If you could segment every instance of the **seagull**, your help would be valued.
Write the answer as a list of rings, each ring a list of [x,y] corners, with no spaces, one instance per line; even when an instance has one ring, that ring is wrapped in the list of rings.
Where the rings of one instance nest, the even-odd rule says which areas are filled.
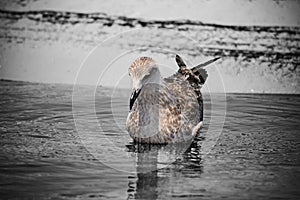
[[[203,102],[202,95],[200,90],[207,79],[207,71],[203,68],[219,59],[219,57],[213,59],[189,69],[179,55],[176,55],[176,62],[179,68],[175,74],[166,78],[162,77],[156,62],[151,57],[140,57],[133,62],[128,71],[132,80],[133,90],[129,102],[129,112],[126,123],[126,128],[131,138],[137,143],[158,144],[165,144],[189,141],[197,135],[203,124]]]

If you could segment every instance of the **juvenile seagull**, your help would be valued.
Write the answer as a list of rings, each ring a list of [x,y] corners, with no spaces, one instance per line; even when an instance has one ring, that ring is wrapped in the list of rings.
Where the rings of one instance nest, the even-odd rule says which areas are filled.
[[[172,143],[186,141],[192,139],[198,132],[202,126],[203,116],[203,102],[200,90],[202,86],[205,82],[207,77],[207,72],[203,67],[219,59],[219,57],[189,69],[187,67],[180,56],[176,55],[176,61],[179,68],[178,72],[167,78],[162,78],[158,67],[156,63],[152,58],[146,57],[141,57],[135,60],[129,69],[129,76],[131,76],[133,87],[133,91],[130,98],[129,107],[130,110],[127,118],[126,125],[127,130],[134,141],[139,143],[162,144]]]

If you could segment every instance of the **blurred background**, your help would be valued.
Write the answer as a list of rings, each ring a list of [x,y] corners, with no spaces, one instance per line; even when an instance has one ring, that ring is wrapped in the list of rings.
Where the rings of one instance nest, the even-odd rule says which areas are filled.
[[[299,93],[300,33],[300,2],[296,0],[228,0],[224,1],[214,0],[208,0],[198,1],[194,0],[180,1],[163,0],[155,2],[148,0],[131,0],[127,1],[115,0],[108,1],[100,0],[88,0],[84,1],[76,0],[14,0],[8,1],[0,0],[0,23],[0,78],[3,79],[51,83],[85,84],[123,87],[130,88],[130,82],[127,71],[132,61],[139,56],[151,56],[164,66],[162,70],[165,76],[172,75],[177,69],[174,59],[175,54],[180,54],[190,66],[221,55],[222,59],[208,67],[209,77],[204,91],[217,92],[266,93]]]

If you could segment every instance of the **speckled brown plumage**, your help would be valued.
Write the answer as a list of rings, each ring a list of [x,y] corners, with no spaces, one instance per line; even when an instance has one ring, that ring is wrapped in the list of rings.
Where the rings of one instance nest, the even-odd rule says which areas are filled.
[[[200,90],[205,81],[206,77],[201,76],[201,73],[196,68],[188,69],[182,59],[176,55],[176,61],[179,67],[178,72],[170,77],[164,78],[158,77],[160,74],[155,62],[152,58],[142,57],[135,60],[129,69],[129,72],[132,77],[134,89],[140,91],[136,98],[127,118],[126,127],[130,135],[136,142],[161,144],[179,142],[192,139],[198,132],[202,125],[203,115],[203,106],[202,95]]]

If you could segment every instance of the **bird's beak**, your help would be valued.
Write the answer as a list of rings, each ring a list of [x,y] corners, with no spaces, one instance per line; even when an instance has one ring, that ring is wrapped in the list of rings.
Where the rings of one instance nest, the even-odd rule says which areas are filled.
[[[131,110],[133,106],[135,101],[136,101],[137,98],[140,93],[141,89],[137,89],[133,91],[131,95],[130,100],[129,110]]]

